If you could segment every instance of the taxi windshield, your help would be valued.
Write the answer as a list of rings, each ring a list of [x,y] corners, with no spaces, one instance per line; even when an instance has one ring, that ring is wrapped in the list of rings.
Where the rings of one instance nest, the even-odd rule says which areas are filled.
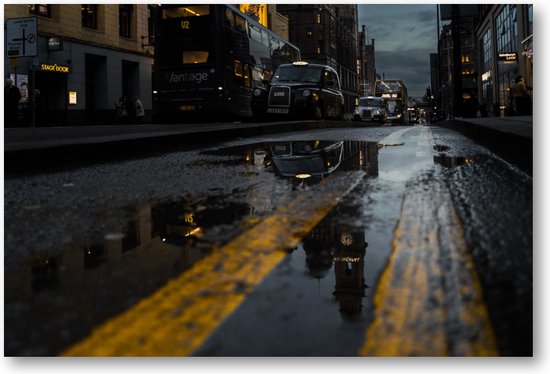
[[[321,80],[321,75],[322,69],[316,67],[306,66],[286,66],[278,68],[272,78],[272,82],[298,82],[319,83]]]
[[[379,107],[383,106],[381,100],[378,100],[370,98],[363,98],[359,99],[359,105],[362,106],[375,107]]]

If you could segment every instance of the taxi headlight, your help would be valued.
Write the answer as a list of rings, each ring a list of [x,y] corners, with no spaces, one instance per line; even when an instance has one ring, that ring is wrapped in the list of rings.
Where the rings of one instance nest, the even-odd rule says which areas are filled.
[[[402,114],[397,114],[397,118],[401,118],[402,116]]]
[[[260,89],[256,88],[253,92],[253,95],[257,97],[258,96],[260,96],[262,91]]]
[[[311,93],[311,91],[307,89],[306,89],[302,91],[302,96],[305,97],[309,97]]]
[[[373,113],[375,115],[379,115],[380,113],[380,111],[378,110],[374,110]]]

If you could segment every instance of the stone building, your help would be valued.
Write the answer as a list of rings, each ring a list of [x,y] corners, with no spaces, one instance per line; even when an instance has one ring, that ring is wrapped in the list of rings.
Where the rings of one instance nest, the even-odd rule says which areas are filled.
[[[149,116],[151,108],[151,75],[153,60],[153,51],[149,36],[152,35],[154,6],[143,4],[132,5],[128,4],[42,4],[36,5],[4,4],[5,46],[7,41],[7,19],[35,17],[37,25],[36,56],[13,58],[9,56],[9,51],[4,56],[4,77],[13,77],[17,84],[28,97],[27,101],[22,100],[22,113],[28,112],[32,101],[29,93],[34,88],[39,90],[44,100],[46,123],[50,125],[74,125],[107,124],[116,122],[114,104],[121,96],[140,97]],[[26,115],[23,121],[28,122],[30,117]]]

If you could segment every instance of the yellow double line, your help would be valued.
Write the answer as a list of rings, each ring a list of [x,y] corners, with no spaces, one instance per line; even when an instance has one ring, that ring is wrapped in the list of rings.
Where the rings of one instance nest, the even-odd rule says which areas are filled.
[[[403,199],[401,216],[392,241],[392,253],[374,295],[375,317],[366,332],[364,345],[357,354],[365,356],[497,356],[498,350],[476,272],[465,242],[462,224],[452,204],[449,192],[444,185],[427,190],[410,188]],[[305,192],[234,240],[197,263],[189,270],[125,312],[99,326],[85,339],[62,353],[67,356],[188,356],[194,353],[284,257],[287,250],[295,247],[363,177],[363,172],[343,174],[348,181],[332,178],[310,190]]]
[[[125,312],[99,326],[85,339],[62,353],[67,356],[190,356],[238,306],[283,258],[288,250],[298,245],[304,236],[316,226],[365,175],[361,172],[348,172],[331,178],[300,195],[289,203],[234,240],[197,263],[189,270]]]
[[[375,318],[368,328],[364,344],[358,354],[367,356],[498,356],[498,350],[474,264],[466,246],[462,224],[452,204],[448,188],[434,183],[429,190],[412,187],[404,197],[400,219],[394,234],[390,260],[380,279],[374,296]]]

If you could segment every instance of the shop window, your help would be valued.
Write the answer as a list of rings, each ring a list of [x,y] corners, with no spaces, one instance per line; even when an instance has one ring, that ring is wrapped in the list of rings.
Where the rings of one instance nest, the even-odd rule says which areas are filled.
[[[133,5],[128,4],[119,5],[119,35],[123,37],[130,38],[131,36],[131,24],[133,9]]]
[[[82,26],[88,28],[92,29],[97,30],[98,4],[83,4],[81,6],[82,22]]]
[[[51,18],[51,5],[45,4],[31,4],[33,5],[29,5],[29,11],[31,14],[35,14],[41,16]]]

